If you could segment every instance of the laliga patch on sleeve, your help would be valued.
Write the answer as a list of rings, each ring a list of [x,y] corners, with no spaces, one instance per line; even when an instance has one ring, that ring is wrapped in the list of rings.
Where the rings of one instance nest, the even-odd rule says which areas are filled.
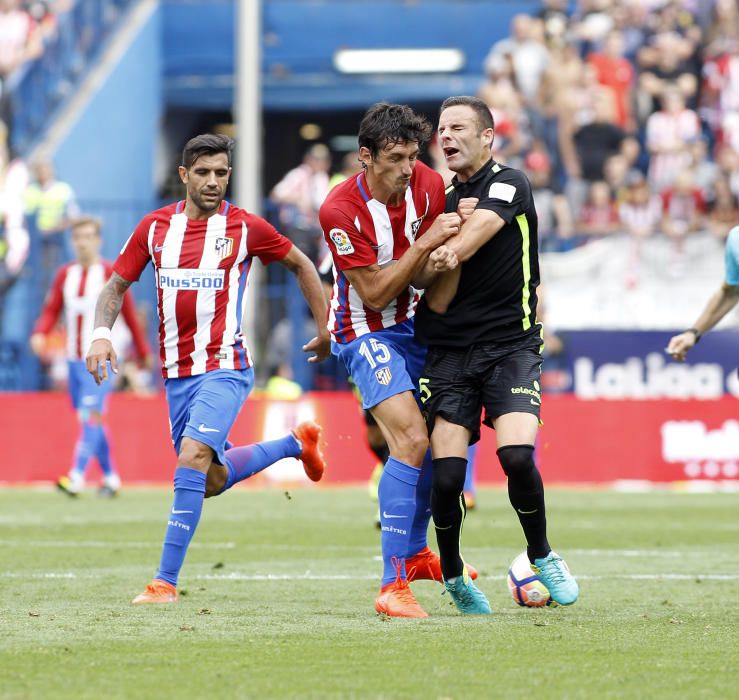
[[[339,255],[346,255],[354,253],[355,250],[347,233],[341,229],[337,228],[332,228],[329,233],[329,236],[336,247],[337,253]]]
[[[488,196],[492,199],[499,199],[511,203],[516,192],[516,188],[512,185],[500,182],[496,182],[491,185]]]

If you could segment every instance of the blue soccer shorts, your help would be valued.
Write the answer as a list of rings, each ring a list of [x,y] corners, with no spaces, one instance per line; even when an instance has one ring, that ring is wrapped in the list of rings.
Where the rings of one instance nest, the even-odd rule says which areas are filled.
[[[209,446],[215,452],[215,460],[221,464],[225,464],[225,444],[230,430],[254,384],[254,372],[252,368],[233,370],[228,369],[216,370],[199,375],[165,380],[165,388],[168,404],[171,435],[176,453],[179,454],[182,438],[187,437]]]
[[[113,388],[112,381],[113,376],[110,364],[108,362],[108,373],[109,379],[97,385],[94,378],[88,371],[84,360],[69,360],[68,365],[68,388],[71,400],[82,421],[86,421],[89,417],[90,412],[104,413],[107,405],[107,398]]]
[[[413,321],[409,320],[392,327],[363,335],[349,343],[342,344],[332,343],[332,352],[340,358],[357,389],[360,395],[363,409],[368,409],[395,395],[411,390],[418,401],[418,380],[422,372],[426,353],[426,349],[414,340]]]

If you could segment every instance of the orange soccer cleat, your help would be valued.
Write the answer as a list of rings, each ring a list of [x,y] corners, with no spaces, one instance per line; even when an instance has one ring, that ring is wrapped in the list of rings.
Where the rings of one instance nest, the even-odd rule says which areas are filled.
[[[312,481],[317,482],[322,478],[326,465],[324,457],[319,447],[318,442],[321,432],[321,427],[313,421],[306,421],[301,423],[292,431],[294,436],[302,443],[302,451],[298,458],[303,462],[303,466],[306,474]]]
[[[414,555],[406,559],[406,563],[407,579],[409,582],[417,580],[432,580],[443,584],[443,579],[439,555],[426,547]],[[468,574],[470,579],[475,579],[479,576],[476,569],[470,565],[465,563],[467,567]]]
[[[390,616],[413,618],[425,618],[429,616],[418,603],[409,587],[407,582],[398,578],[393,582],[382,587],[375,601],[375,609],[378,613]]]
[[[176,587],[162,580],[153,579],[142,593],[136,596],[132,601],[133,604],[161,604],[177,602],[178,597]]]

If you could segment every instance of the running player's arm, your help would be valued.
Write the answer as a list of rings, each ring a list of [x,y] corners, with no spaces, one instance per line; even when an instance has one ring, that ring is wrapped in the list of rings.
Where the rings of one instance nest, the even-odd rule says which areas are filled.
[[[314,354],[308,357],[308,362],[314,363],[324,361],[330,354],[330,336],[327,326],[327,302],[321,281],[315,266],[311,261],[300,249],[293,245],[288,253],[280,262],[295,275],[300,288],[313,316],[316,326],[317,335],[302,347],[303,351]]]
[[[97,384],[108,378],[107,365],[109,360],[112,370],[117,373],[117,357],[109,337],[94,338],[98,330],[111,329],[121,310],[125,293],[132,283],[137,280],[150,259],[149,242],[149,231],[155,223],[146,216],[139,224],[126,242],[113,266],[113,272],[99,295],[96,306],[93,338],[86,359],[87,370],[92,374]]]
[[[152,363],[150,348],[138,319],[134,302],[131,294],[124,294],[121,310],[121,314],[126,325],[130,331],[133,345],[136,355],[144,367],[150,368]]]
[[[678,361],[683,361],[687,353],[698,341],[700,337],[716,325],[739,301],[739,226],[732,228],[727,238],[725,252],[725,280],[719,288],[711,297],[703,310],[691,328],[671,338],[665,351]]]
[[[68,265],[59,269],[50,288],[46,298],[40,315],[34,326],[29,342],[31,349],[33,353],[40,356],[44,351],[46,337],[58,321],[63,305],[63,287]]]

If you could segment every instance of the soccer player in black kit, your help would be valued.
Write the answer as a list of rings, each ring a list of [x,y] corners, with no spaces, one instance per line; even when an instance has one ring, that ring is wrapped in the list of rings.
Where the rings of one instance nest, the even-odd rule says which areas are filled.
[[[450,97],[441,105],[438,136],[448,167],[457,174],[446,192],[446,212],[458,212],[464,221],[460,233],[446,242],[460,264],[453,270],[442,261],[437,267],[441,273],[427,290],[416,312],[415,337],[429,348],[419,388],[431,436],[433,460],[432,509],[445,583],[464,589],[467,578],[458,543],[465,512],[463,494],[467,447],[478,440],[483,407],[485,413],[483,423],[496,430],[497,454],[508,481],[509,499],[520,520],[527,542],[527,552],[532,565],[556,603],[568,606],[578,599],[578,586],[561,557],[551,550],[547,538],[543,482],[534,460],[534,448],[539,422],[542,333],[536,315],[539,275],[536,214],[529,181],[521,171],[496,163],[489,152],[494,138],[494,121],[486,104],[474,96]]]

